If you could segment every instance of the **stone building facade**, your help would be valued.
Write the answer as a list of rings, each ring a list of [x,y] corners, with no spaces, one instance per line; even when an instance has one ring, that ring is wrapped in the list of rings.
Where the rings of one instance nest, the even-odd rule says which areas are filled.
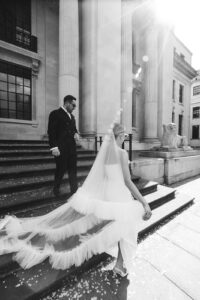
[[[191,119],[190,128],[190,144],[195,147],[200,147],[200,75],[198,70],[198,73],[196,77],[192,80],[191,97],[191,114],[190,121]]]
[[[15,0],[1,0],[2,25],[0,31],[0,139],[42,139],[46,137],[49,112],[61,105],[64,94],[71,94],[77,97],[78,105],[75,114],[82,138],[90,141],[96,134],[101,135],[105,133],[118,112],[122,108],[121,121],[125,126],[127,132],[133,134],[133,139],[138,148],[144,148],[154,144],[158,144],[162,134],[162,124],[171,122],[174,117],[176,122],[182,120],[182,134],[188,135],[190,79],[194,77],[195,72],[191,65],[191,53],[174,35],[170,28],[158,23],[155,17],[149,1],[121,0],[18,0],[18,6],[13,9]],[[184,101],[180,104],[172,101],[172,93],[174,81],[183,85]],[[182,118],[177,117],[182,114]]]

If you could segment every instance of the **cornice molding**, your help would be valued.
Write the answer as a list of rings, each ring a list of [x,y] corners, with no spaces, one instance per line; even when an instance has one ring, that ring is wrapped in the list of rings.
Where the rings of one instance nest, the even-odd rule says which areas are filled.
[[[32,76],[33,76],[37,77],[39,70],[40,63],[42,59],[37,53],[22,48],[6,42],[0,40],[0,51],[2,48],[2,50],[10,52],[15,54],[16,56],[21,57],[22,57],[27,60],[27,59],[30,61],[32,69]]]
[[[182,73],[187,77],[190,79],[192,79],[197,76],[197,71],[188,63],[181,57],[176,53],[174,53],[174,57],[173,62],[174,67]]]

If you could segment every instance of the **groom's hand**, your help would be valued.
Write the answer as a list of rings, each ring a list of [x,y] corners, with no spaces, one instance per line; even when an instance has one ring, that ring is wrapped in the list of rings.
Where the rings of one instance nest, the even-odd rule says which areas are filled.
[[[60,156],[60,152],[57,146],[56,148],[52,149],[52,155],[56,157]]]

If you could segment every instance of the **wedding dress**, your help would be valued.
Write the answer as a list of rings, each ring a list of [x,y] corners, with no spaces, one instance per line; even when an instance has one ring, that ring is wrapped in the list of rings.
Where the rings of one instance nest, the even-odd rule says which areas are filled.
[[[122,170],[119,155],[119,150],[112,132],[106,136],[91,170],[81,188],[63,205],[43,216],[27,218],[17,218],[14,216],[6,216],[0,223],[0,254],[13,253],[13,259],[19,263],[23,269],[27,269],[49,258],[49,261],[53,268],[58,269],[66,269],[73,265],[78,266],[91,257],[96,254],[107,252],[116,257],[119,243],[124,262],[124,266],[129,269],[137,247],[137,238],[139,225],[142,221],[142,217],[144,210],[140,202],[134,199],[124,182]]]

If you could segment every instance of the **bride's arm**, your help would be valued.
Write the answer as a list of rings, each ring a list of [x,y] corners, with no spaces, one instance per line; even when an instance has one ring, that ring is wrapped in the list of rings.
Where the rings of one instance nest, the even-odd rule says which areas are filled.
[[[137,188],[133,182],[132,182],[128,165],[128,155],[126,151],[122,150],[121,153],[121,157],[122,167],[124,179],[126,185],[129,189],[134,197],[135,198],[142,203],[143,207],[144,207],[145,213],[144,218],[146,219],[150,218],[151,214],[151,210],[148,204]]]

